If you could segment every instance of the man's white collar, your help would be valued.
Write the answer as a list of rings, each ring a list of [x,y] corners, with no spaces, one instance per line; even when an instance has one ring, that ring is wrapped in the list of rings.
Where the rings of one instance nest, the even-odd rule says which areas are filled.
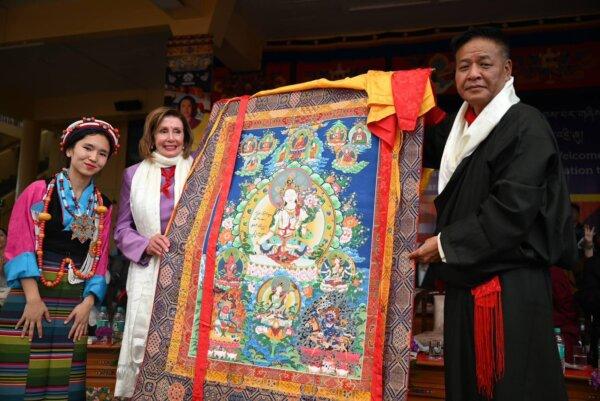
[[[511,76],[503,88],[481,112],[472,124],[468,125],[465,119],[465,113],[469,105],[465,100],[462,105],[457,115],[445,146],[441,162],[438,184],[438,193],[442,192],[456,169],[463,159],[471,155],[482,141],[486,139],[489,134],[498,123],[511,106],[519,102],[519,98],[516,95],[513,83],[515,79]]]

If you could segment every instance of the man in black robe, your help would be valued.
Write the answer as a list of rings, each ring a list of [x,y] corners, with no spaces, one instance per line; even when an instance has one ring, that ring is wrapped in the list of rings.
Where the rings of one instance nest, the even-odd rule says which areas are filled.
[[[519,102],[514,90],[508,44],[500,31],[493,28],[473,28],[457,37],[452,41],[456,62],[455,79],[458,93],[465,102],[454,119],[443,123],[426,133],[425,160],[430,167],[440,168],[440,192],[435,201],[437,212],[437,235],[426,240],[410,257],[417,261],[431,264],[426,281],[442,280],[446,287],[444,326],[446,397],[448,401],[494,400],[499,401],[538,400],[543,401],[568,400],[553,330],[550,265],[571,266],[577,257],[568,193],[554,136],[548,123],[537,109]]]

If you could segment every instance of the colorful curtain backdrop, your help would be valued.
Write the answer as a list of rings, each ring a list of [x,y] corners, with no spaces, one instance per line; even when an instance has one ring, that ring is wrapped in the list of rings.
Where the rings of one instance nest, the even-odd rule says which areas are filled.
[[[174,36],[167,42],[167,61],[164,104],[178,109],[186,118],[191,126],[194,138],[194,149],[196,148],[207,125],[212,104],[211,93],[213,62],[212,37],[204,35],[196,35],[194,36]]]
[[[554,89],[564,89],[600,86],[600,77],[596,72],[600,66],[600,58],[593,56],[600,51],[600,42],[594,41],[587,41],[582,43],[572,44],[552,44],[544,46],[513,46],[511,53],[516,80],[515,85],[518,91],[530,91]],[[454,83],[454,60],[450,52],[436,52],[434,53],[415,54],[408,56],[398,56],[392,58],[392,68],[397,69],[405,69],[423,65],[435,68],[432,78],[437,94],[456,94],[456,89]]]
[[[360,74],[374,68],[380,69],[384,69],[386,65],[385,57],[378,58],[356,59],[358,58],[322,61],[297,61],[297,80],[301,82],[307,81],[324,77],[333,80],[338,80],[343,78]]]
[[[277,400],[292,399],[339,400],[406,399],[414,275],[412,264],[405,257],[416,241],[422,137],[421,115],[434,105],[428,69],[398,74],[374,72],[342,82],[321,81],[217,103],[182,198],[170,223],[169,237],[176,252],[170,253],[161,265],[146,353],[134,395],[134,400]]]
[[[246,93],[255,93],[265,89],[280,87],[291,83],[291,62],[270,62],[264,64],[262,71],[242,72],[234,72],[223,66],[214,68],[213,82],[211,96],[214,102],[226,98],[231,98]]]

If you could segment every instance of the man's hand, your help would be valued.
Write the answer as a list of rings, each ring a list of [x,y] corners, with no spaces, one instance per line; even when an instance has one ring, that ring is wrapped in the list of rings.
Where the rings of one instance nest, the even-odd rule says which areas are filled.
[[[168,251],[170,246],[170,242],[167,237],[161,234],[156,234],[150,238],[149,243],[145,251],[147,254],[155,256],[162,256]]]
[[[441,261],[441,258],[439,253],[438,246],[437,237],[435,236],[427,239],[419,248],[408,255],[409,259],[415,260],[416,262],[425,263],[433,263]]]
[[[73,324],[67,338],[71,338],[75,342],[77,341],[87,334],[89,318],[90,312],[94,303],[94,295],[89,295],[79,304],[74,308],[65,321],[64,324],[66,324],[73,320]]]

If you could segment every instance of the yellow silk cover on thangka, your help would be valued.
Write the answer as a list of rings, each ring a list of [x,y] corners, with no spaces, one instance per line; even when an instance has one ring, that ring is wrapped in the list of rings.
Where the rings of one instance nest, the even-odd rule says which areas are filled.
[[[319,81],[215,104],[209,128],[169,227],[171,251],[162,262],[144,361],[134,394],[134,400],[398,400],[406,397],[414,274],[406,255],[416,240],[419,180],[421,170],[422,116],[433,104],[428,70],[394,73],[375,72],[342,81]]]

